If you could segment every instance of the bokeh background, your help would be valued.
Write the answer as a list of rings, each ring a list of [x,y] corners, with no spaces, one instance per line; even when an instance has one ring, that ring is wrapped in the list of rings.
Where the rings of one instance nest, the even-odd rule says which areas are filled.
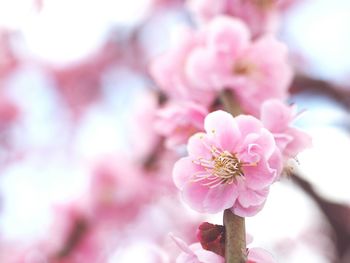
[[[194,25],[191,17],[182,0],[0,0],[0,262],[21,262],[25,263],[54,262],[46,259],[40,242],[55,239],[64,228],[56,228],[60,218],[72,204],[86,204],[96,193],[91,190],[91,181],[98,162],[109,162],[127,166],[125,159],[135,159],[146,156],[150,144],[154,144],[151,123],[146,112],[154,111],[155,101],[149,96],[158,90],[147,72],[148,63],[157,55],[170,48],[176,37],[176,33],[183,25]],[[345,0],[300,0],[284,12],[278,37],[290,47],[290,59],[296,74],[291,90],[290,102],[295,102],[300,110],[306,110],[296,124],[310,133],[313,138],[313,147],[299,155],[297,162],[297,179],[286,179],[273,186],[265,209],[255,217],[247,219],[247,229],[254,237],[254,245],[261,246],[272,252],[280,263],[305,262],[311,263],[350,262],[350,192],[349,188],[350,164],[350,2]],[[165,191],[161,197],[146,204],[134,222],[108,231],[113,232],[103,242],[104,258],[93,262],[156,262],[154,252],[165,259],[169,250],[179,252],[167,236],[168,232],[177,232],[176,225],[170,219],[183,216],[184,210],[189,218],[197,217],[179,203],[180,208],[174,208]],[[206,217],[213,222],[221,223],[221,215]],[[164,237],[160,243],[153,237],[155,233]],[[65,262],[88,262],[67,258]],[[120,210],[114,217],[118,218],[124,211]],[[126,174],[131,177],[134,171],[130,170]],[[131,187],[126,191],[133,192],[135,188]]]

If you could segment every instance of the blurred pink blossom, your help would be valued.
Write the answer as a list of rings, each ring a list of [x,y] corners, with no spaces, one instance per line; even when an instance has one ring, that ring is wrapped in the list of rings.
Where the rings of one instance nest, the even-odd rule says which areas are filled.
[[[178,44],[174,49],[159,56],[150,64],[150,73],[156,83],[165,93],[169,97],[176,100],[189,100],[206,105],[210,104],[214,98],[214,94],[212,91],[200,89],[197,85],[193,85],[189,80],[186,66],[189,55],[199,46],[203,45],[205,40],[205,36],[204,32],[196,32],[189,29],[187,30],[183,30]]]
[[[203,249],[200,243],[195,243],[188,246],[184,241],[179,238],[172,236],[173,240],[182,251],[180,255],[176,258],[176,263],[223,263],[225,262],[224,258],[210,251],[206,250]]]
[[[186,67],[186,71],[191,82],[195,86],[201,87],[210,90],[215,89],[220,90],[225,89],[231,89],[234,93],[244,111],[253,114],[257,114],[262,103],[267,99],[272,98],[285,99],[288,94],[288,89],[292,76],[292,72],[287,60],[287,49],[285,45],[278,41],[271,35],[266,35],[254,41],[251,41],[249,32],[245,25],[240,21],[229,17],[220,16],[211,21],[205,28],[206,34],[206,39],[205,43],[195,49],[188,55]]]
[[[188,157],[181,158],[175,165],[173,171],[173,178],[176,186],[181,190],[184,201],[192,208],[202,213],[216,213],[230,208],[237,216],[253,216],[262,209],[269,191],[269,187],[278,177],[282,169],[282,160],[272,134],[264,128],[261,122],[252,116],[241,115],[235,118],[227,112],[217,111],[208,115],[205,120],[205,133],[197,133],[190,138],[188,144]]]
[[[289,0],[187,0],[188,7],[192,12],[195,18],[202,23],[208,22],[216,16],[224,14],[242,19],[249,27],[253,36],[256,36],[267,33],[275,33],[278,29],[280,14],[283,9],[292,1]]]
[[[177,245],[182,251],[175,261],[178,263],[224,263],[225,261],[224,257],[207,250],[203,249],[200,243],[194,243],[189,246],[181,239],[172,235],[171,236],[172,238]],[[261,248],[253,247],[255,248],[247,248],[247,259],[246,263],[276,263],[276,262],[271,254],[265,250]]]
[[[212,92],[227,89],[232,90],[244,111],[249,113],[258,115],[261,104],[266,100],[272,98],[285,99],[288,94],[288,89],[292,76],[292,72],[287,60],[287,47],[269,34],[254,41],[251,40],[249,30],[240,20],[219,15],[204,27],[187,35],[184,41],[174,49],[155,60],[151,68],[151,72],[158,85],[171,97],[199,101],[204,104],[208,99],[212,100]]]
[[[200,105],[196,104],[192,102],[185,102],[183,103],[170,103],[166,105],[162,108],[158,110],[157,115],[157,120],[155,123],[155,128],[158,133],[166,137],[166,144],[169,148],[186,143],[189,137],[195,133],[203,130],[203,124],[205,116],[208,114],[208,110],[204,107]]]
[[[136,165],[129,161],[124,157],[105,157],[96,167],[90,183],[89,202],[89,209],[91,209],[91,217],[96,221],[111,221],[115,225],[126,224],[136,217],[139,213],[141,208],[149,201],[151,200],[150,187],[149,181],[147,179],[137,167]]]
[[[247,263],[276,263],[276,261],[271,254],[267,251],[261,248],[251,248],[249,249],[248,250],[248,258]]]
[[[262,105],[261,112],[261,120],[265,127],[272,132],[275,138],[277,145],[282,153],[287,158],[291,158],[295,157],[298,153],[307,148],[311,147],[312,143],[311,137],[306,133],[292,126],[292,122],[298,117],[296,105],[289,106],[278,100],[268,100]]]

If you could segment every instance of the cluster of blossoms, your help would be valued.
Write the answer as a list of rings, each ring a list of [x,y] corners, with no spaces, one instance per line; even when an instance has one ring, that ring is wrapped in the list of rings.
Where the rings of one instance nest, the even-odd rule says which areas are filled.
[[[280,178],[287,160],[296,157],[298,153],[311,146],[311,139],[309,135],[294,127],[292,123],[298,116],[295,105],[287,105],[288,91],[293,76],[291,67],[288,62],[287,47],[275,38],[273,34],[279,13],[290,1],[246,1],[224,0],[218,1],[192,0],[187,2],[200,25],[197,29],[183,29],[180,42],[171,50],[164,53],[154,60],[150,67],[150,71],[156,83],[165,94],[167,101],[158,111],[155,125],[158,133],[164,137],[169,148],[176,148],[187,143],[187,156],[182,158],[175,163],[173,171],[173,180],[183,199],[192,209],[201,213],[215,214],[228,209],[235,215],[241,217],[254,216],[264,207],[271,185]],[[188,246],[178,238],[173,238],[182,251],[177,262],[225,262],[223,256],[207,247],[203,250],[203,244],[197,243]],[[250,249],[246,262],[275,262],[271,256],[259,249]]]
[[[293,122],[299,116],[295,105],[285,104],[293,73],[288,61],[288,48],[274,36],[280,12],[294,0],[277,1],[273,0],[188,0],[187,5],[199,27],[184,29],[179,42],[175,47],[156,58],[150,65],[150,73],[160,93],[150,92],[141,99],[139,112],[131,118],[138,126],[131,131],[131,158],[126,157],[127,153],[104,156],[91,169],[89,183],[83,198],[56,210],[58,215],[53,225],[53,235],[24,251],[16,251],[8,258],[0,257],[0,261],[17,263],[31,261],[64,263],[87,262],[108,262],[113,249],[122,247],[128,236],[147,236],[159,249],[164,249],[164,232],[175,231],[191,245],[174,236],[174,242],[181,250],[176,263],[225,263],[225,226],[200,225],[197,235],[193,234],[202,220],[184,216],[179,219],[178,214],[185,215],[174,195],[180,192],[183,201],[192,209],[203,214],[213,214],[228,211],[239,217],[252,217],[264,208],[272,184],[280,179],[286,162],[311,145],[311,139],[307,134],[293,126]],[[45,69],[52,77],[53,86],[75,116],[80,117],[87,108],[103,96],[104,72],[119,63],[125,51],[110,39],[100,52],[79,63],[63,69],[52,67]],[[17,119],[20,111],[0,91],[0,147],[8,139],[1,135]],[[254,247],[243,250],[247,263],[275,263],[273,256],[263,249]],[[0,48],[0,85],[6,75],[16,67],[17,61],[6,48]],[[158,6],[179,2],[175,0],[155,0]],[[155,219],[164,221],[166,226],[153,227]],[[169,262],[155,253],[156,262],[164,263]],[[153,213],[146,209],[155,204],[159,207]],[[205,236],[208,231],[215,232],[214,238]],[[4,37],[0,31],[0,47]],[[139,48],[132,47],[131,53]]]

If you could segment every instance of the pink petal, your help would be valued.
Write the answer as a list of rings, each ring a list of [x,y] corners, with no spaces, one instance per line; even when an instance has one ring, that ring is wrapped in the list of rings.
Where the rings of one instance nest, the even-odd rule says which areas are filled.
[[[213,139],[213,141],[217,143],[221,150],[225,150],[231,152],[233,152],[235,148],[241,139],[241,135],[238,128],[236,123],[232,115],[226,112],[218,110],[207,115],[205,119],[204,127],[209,136]]]
[[[181,239],[175,236],[171,233],[169,233],[169,235],[180,249],[184,252],[191,255],[194,255],[194,253],[186,243]]]
[[[243,170],[245,182],[247,186],[248,187],[255,190],[259,190],[263,189],[268,186],[274,182],[277,176],[277,173],[276,169],[271,169],[269,166],[268,162],[265,160],[261,160],[255,165],[257,166],[243,166]]]
[[[283,103],[282,101],[274,99],[270,99],[272,100],[265,101],[262,106],[261,110],[261,114],[260,118],[262,122],[267,129],[273,133],[277,133],[282,132],[286,129],[292,120],[293,120],[294,116],[293,110],[288,106]]]
[[[250,248],[248,252],[248,262],[261,263],[276,263],[276,261],[270,253],[265,250],[261,248]]]
[[[248,115],[240,115],[235,118],[235,119],[240,131],[242,137],[246,137],[248,134],[253,133],[259,133],[261,129],[262,128],[263,128],[262,124],[259,120],[252,116]]]
[[[199,212],[206,213],[217,213],[231,207],[235,201],[237,197],[237,191],[235,191],[235,184],[225,185],[223,184],[213,188],[208,187],[202,184],[206,182],[188,182],[184,187],[182,195],[186,203],[193,209]]]
[[[212,158],[211,149],[212,144],[205,133],[197,133],[190,137],[190,138],[188,142],[187,149],[189,156],[193,157],[195,159],[203,158],[209,160]]]
[[[185,68],[186,73],[190,84],[196,87],[206,89],[220,89],[224,88],[219,80],[219,77],[214,73],[216,72],[215,59],[214,55],[206,49],[202,48],[197,48],[188,56]]]
[[[241,206],[239,202],[236,202],[234,206],[231,209],[232,212],[237,215],[243,217],[250,217],[256,215],[264,206],[265,202],[261,204],[256,206],[252,206],[246,207]]]
[[[231,17],[221,16],[217,16],[209,25],[209,36],[208,44],[211,49],[216,50],[219,54],[223,53],[232,59],[236,58],[248,45],[250,40],[250,34],[248,28],[239,20]]]
[[[267,159],[269,159],[271,155],[272,155],[276,148],[276,145],[275,140],[272,134],[267,130],[263,128],[261,129],[260,129],[259,133],[252,133],[247,135],[241,147],[241,151],[244,150],[247,154],[252,155],[258,155]],[[245,152],[240,152],[241,156]]]
[[[210,251],[206,250],[203,249],[199,243],[194,243],[196,244],[192,244],[190,247],[194,252],[196,255],[198,259],[198,262],[203,263],[224,263],[224,258]]]
[[[290,157],[295,157],[298,153],[307,148],[311,148],[312,146],[312,139],[310,135],[296,128],[290,128],[288,131],[288,135],[289,135],[294,138],[293,139],[287,146],[285,150],[284,154]]]
[[[251,206],[257,206],[263,204],[266,200],[269,190],[270,189],[266,188],[264,189],[259,191],[255,191],[250,189],[246,189],[240,192],[238,199],[239,202],[242,207],[247,208]]]
[[[285,133],[275,133],[273,134],[276,142],[276,144],[281,152],[283,152],[289,143],[291,143],[292,140],[293,142],[293,137]]]
[[[184,157],[177,161],[174,166],[173,171],[173,180],[177,188],[182,189],[183,189],[185,185],[191,178],[196,172],[200,171],[200,170],[199,166],[193,163],[193,159],[189,157]]]

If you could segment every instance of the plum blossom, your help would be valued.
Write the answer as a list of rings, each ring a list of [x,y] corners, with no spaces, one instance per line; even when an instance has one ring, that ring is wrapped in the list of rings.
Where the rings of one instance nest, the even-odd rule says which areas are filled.
[[[259,248],[255,247],[257,248],[252,248],[248,249],[248,259],[246,263],[276,263],[276,261],[271,254],[267,251],[261,248]]]
[[[210,104],[214,99],[214,92],[207,90],[199,89],[198,86],[194,85],[189,81],[186,70],[186,62],[189,55],[199,46],[204,45],[205,36],[205,32],[198,32],[188,29],[181,32],[180,40],[174,49],[159,56],[150,64],[150,73],[156,83],[166,94],[169,98],[177,100],[189,100],[205,105]]]
[[[245,112],[253,114],[258,114],[261,104],[266,100],[272,98],[285,99],[288,94],[288,88],[291,81],[292,72],[287,60],[287,49],[285,45],[278,41],[271,35],[267,35],[252,41],[247,27],[240,21],[232,18],[222,16],[214,19],[205,27],[206,35],[206,41],[204,45],[197,47],[194,51],[189,54],[186,67],[189,80],[195,85],[209,90],[214,89],[218,90],[229,89],[233,91],[241,106]]]
[[[225,89],[231,89],[245,112],[258,115],[261,104],[266,100],[272,98],[285,99],[288,94],[288,88],[293,74],[287,60],[287,47],[278,41],[271,35],[267,35],[252,41],[248,28],[239,20],[223,16],[219,16],[202,28],[189,34],[183,42],[175,49],[158,58],[153,64],[151,73],[158,84],[169,96],[184,99],[190,99],[204,104],[203,100],[207,101],[211,98],[208,92],[219,91]],[[180,90],[183,95],[179,96]],[[173,95],[176,91],[177,96]]]
[[[264,205],[269,191],[269,187],[279,176],[282,169],[282,159],[272,134],[265,128],[259,120],[251,116],[241,115],[235,118],[227,112],[217,111],[207,115],[204,125],[205,133],[197,133],[190,138],[187,147],[189,156],[183,158],[176,162],[173,171],[173,179],[175,184],[180,191],[185,202],[194,210],[205,213],[216,213],[230,208],[233,213],[242,217],[255,215]]]
[[[206,23],[216,16],[224,14],[242,19],[249,27],[254,36],[260,35],[268,32],[271,33],[275,33],[278,28],[278,24],[281,11],[288,5],[297,1],[285,0],[234,0],[188,0],[187,3],[188,7],[196,19],[201,23]]]
[[[91,211],[90,212],[95,221],[105,221],[112,220],[114,225],[122,225],[128,223],[138,215],[143,205],[149,201],[151,197],[150,193],[150,185],[138,167],[124,157],[112,156],[106,156],[102,161],[98,162],[93,172],[90,185],[89,198],[88,206]],[[133,192],[129,190],[133,188]]]
[[[192,102],[185,102],[181,103],[172,103],[168,104],[157,112],[157,120],[155,123],[155,128],[158,133],[166,137],[166,143],[167,147],[171,148],[178,145],[185,144],[190,136],[199,131],[203,130],[203,124],[205,116],[208,114],[208,110],[204,107],[200,105],[196,104]]]
[[[292,126],[292,122],[298,117],[296,105],[289,106],[278,100],[268,100],[262,105],[260,118],[265,127],[266,128],[271,131],[275,138],[276,143],[280,150],[286,158],[294,158],[298,153],[307,148],[311,147],[312,141],[311,137],[306,133]]]
[[[216,254],[210,251],[206,250],[203,249],[200,243],[194,243],[189,246],[182,240],[172,235],[171,236],[172,238],[177,245],[182,251],[180,255],[176,258],[176,263],[224,263],[225,261],[223,257]]]
[[[224,263],[225,261],[224,257],[207,250],[203,249],[200,243],[194,243],[189,246],[181,239],[171,235],[172,238],[177,245],[182,251],[176,260],[176,263]],[[261,248],[254,247],[247,249],[247,259],[246,263],[277,263],[273,257],[270,253],[265,250]]]

